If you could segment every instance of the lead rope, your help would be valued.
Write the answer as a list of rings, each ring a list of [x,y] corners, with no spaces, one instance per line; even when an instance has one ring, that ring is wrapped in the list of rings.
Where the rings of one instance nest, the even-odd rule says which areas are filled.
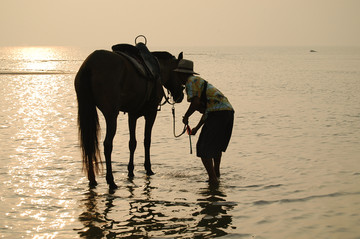
[[[189,125],[184,125],[183,131],[178,135],[176,135],[176,128],[175,121],[176,123],[175,108],[175,102],[173,103],[170,102],[170,97],[168,96],[166,96],[164,89],[163,92],[165,99],[164,103],[160,103],[160,109],[158,110],[161,110],[161,106],[167,103],[168,103],[171,105],[172,105],[173,125],[173,134],[175,138],[177,138],[181,136],[186,132],[187,132],[189,136],[190,150],[190,154],[192,154],[192,150],[191,133],[191,129]],[[169,92],[168,90],[168,94],[169,96]]]
[[[174,105],[172,105],[172,109],[173,121],[173,133],[175,138],[177,138],[181,136],[186,132],[188,125],[184,125],[183,131],[178,135],[176,135],[175,130],[176,127],[175,124],[176,119],[175,114],[175,109]]]
[[[190,150],[190,154],[192,154],[192,150],[191,133],[191,129],[189,125],[184,125],[183,131],[178,135],[176,135],[175,130],[176,127],[175,124],[176,119],[175,114],[175,108],[173,104],[172,107],[173,123],[173,133],[175,138],[177,138],[181,136],[186,132],[188,133],[189,137]]]

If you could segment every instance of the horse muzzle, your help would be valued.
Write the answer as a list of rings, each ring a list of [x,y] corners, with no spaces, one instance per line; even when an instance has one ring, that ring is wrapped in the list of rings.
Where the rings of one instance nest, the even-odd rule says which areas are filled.
[[[173,100],[175,100],[175,103],[181,103],[184,97],[184,94],[181,94],[180,96]]]

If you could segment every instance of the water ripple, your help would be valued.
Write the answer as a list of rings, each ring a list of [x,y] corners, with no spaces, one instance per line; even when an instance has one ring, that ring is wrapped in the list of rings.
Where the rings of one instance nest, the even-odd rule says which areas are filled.
[[[287,199],[271,200],[261,200],[253,202],[254,205],[267,205],[275,203],[288,203],[301,202],[305,202],[314,199],[332,197],[338,197],[352,195],[360,195],[360,192],[351,192],[353,193],[347,192],[335,192],[337,193],[333,193],[321,195],[314,195],[306,197],[300,198]]]

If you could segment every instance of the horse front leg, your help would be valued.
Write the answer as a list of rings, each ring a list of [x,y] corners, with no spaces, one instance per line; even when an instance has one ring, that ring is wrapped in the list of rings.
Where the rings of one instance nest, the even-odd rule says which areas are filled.
[[[113,140],[116,132],[117,124],[117,113],[116,115],[105,117],[106,121],[106,136],[104,142],[104,151],[106,162],[106,177],[107,185],[108,183],[110,189],[116,189],[117,185],[115,184],[112,170],[111,157],[112,152],[113,148]]]
[[[128,177],[134,177],[134,153],[136,149],[137,144],[136,137],[136,125],[138,117],[134,115],[129,113],[128,118],[129,134],[130,132],[129,146],[130,156],[128,166]]]
[[[151,138],[152,130],[157,113],[157,110],[156,110],[145,116],[145,131],[144,140],[145,156],[145,160],[144,165],[146,172],[147,175],[149,176],[154,174],[154,173],[151,168],[150,154]]]

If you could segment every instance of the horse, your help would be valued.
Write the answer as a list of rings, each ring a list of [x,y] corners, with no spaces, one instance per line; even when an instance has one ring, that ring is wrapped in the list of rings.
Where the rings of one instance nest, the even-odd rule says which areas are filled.
[[[178,63],[183,57],[182,51],[177,58],[168,52],[152,52],[152,55],[156,57],[159,63],[160,73],[160,79],[156,80],[151,80],[138,72],[130,61],[126,57],[107,50],[96,50],[86,58],[76,75],[74,82],[78,105],[78,126],[80,146],[82,154],[83,169],[87,175],[89,181],[89,185],[93,187],[97,185],[95,177],[100,171],[102,163],[99,150],[99,145],[98,136],[100,129],[97,109],[99,109],[105,118],[106,126],[106,135],[103,143],[106,166],[106,180],[111,190],[118,188],[114,181],[111,162],[111,155],[113,148],[113,139],[116,133],[117,125],[117,118],[120,111],[128,114],[128,124],[130,135],[129,144],[130,156],[128,166],[128,177],[134,177],[134,154],[137,144],[135,132],[137,119],[142,116],[145,117],[145,131],[144,138],[145,158],[144,165],[147,175],[152,175],[154,174],[151,168],[150,155],[151,134],[153,125],[157,115],[158,107],[165,95],[163,86],[168,90],[173,98],[174,103],[179,103],[184,99],[183,87],[180,82],[174,75],[173,70],[177,67]]]

